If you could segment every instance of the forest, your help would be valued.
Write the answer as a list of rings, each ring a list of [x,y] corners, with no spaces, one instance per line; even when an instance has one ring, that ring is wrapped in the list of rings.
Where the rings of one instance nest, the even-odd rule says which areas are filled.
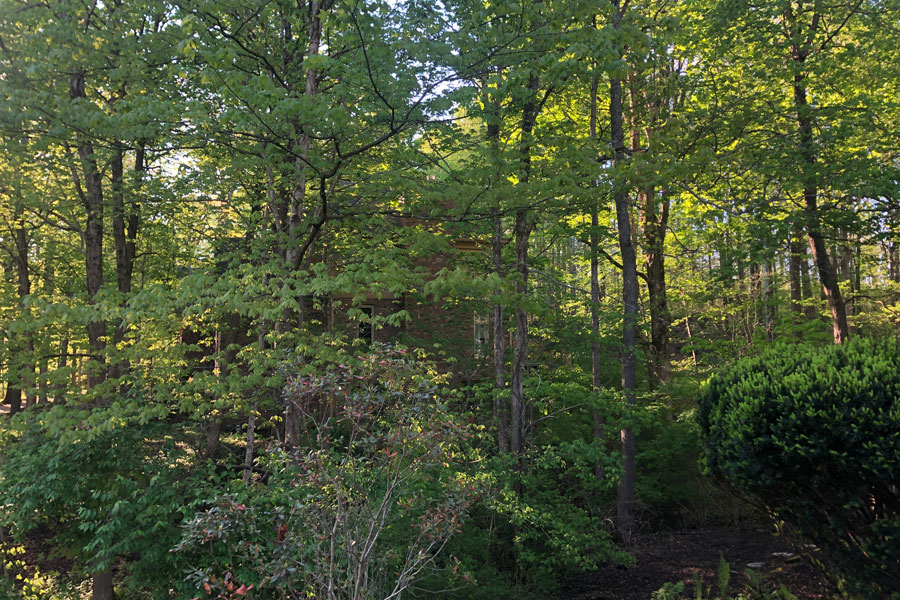
[[[0,600],[352,600],[544,598],[900,599],[900,1],[882,0],[0,0]],[[578,597],[572,583],[601,570],[642,574],[641,541],[660,532],[687,532],[703,546],[709,531],[738,525],[779,532],[829,591],[806,595],[722,557],[713,575],[674,575],[642,596],[625,584],[600,583]]]

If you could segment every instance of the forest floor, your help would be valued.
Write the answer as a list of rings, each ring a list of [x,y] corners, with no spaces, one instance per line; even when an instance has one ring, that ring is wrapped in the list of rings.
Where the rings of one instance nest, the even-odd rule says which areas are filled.
[[[800,600],[827,599],[835,597],[836,593],[817,571],[798,556],[784,539],[774,536],[767,527],[740,527],[664,532],[639,536],[634,542],[631,552],[637,562],[627,568],[610,565],[593,572],[583,574],[568,582],[557,596],[557,600],[647,600],[666,583],[683,582],[684,588],[683,597],[695,597],[693,580],[697,571],[703,577],[704,599],[718,596],[717,574],[720,555],[728,562],[731,574],[730,594],[735,594],[745,589],[748,581],[743,571],[749,568],[762,578],[765,590],[774,590],[783,585]]]
[[[592,572],[582,574],[568,581],[556,596],[556,600],[647,600],[666,583],[682,582],[684,586],[683,598],[694,598],[694,574],[698,572],[703,577],[704,600],[718,596],[717,574],[720,554],[729,563],[731,574],[730,594],[736,594],[747,587],[745,569],[750,568],[763,579],[765,590],[774,590],[783,585],[800,600],[829,600],[837,596],[833,590],[812,567],[794,553],[786,541],[775,536],[765,527],[724,528],[674,531],[642,535],[636,539],[630,551],[637,561],[627,569],[611,565]],[[24,554],[10,558],[22,561],[8,575],[20,574],[33,577],[36,566],[42,572],[70,573],[74,565],[70,560],[52,555],[48,556],[50,531],[36,531],[24,541]],[[0,538],[9,541],[6,531],[0,531]]]

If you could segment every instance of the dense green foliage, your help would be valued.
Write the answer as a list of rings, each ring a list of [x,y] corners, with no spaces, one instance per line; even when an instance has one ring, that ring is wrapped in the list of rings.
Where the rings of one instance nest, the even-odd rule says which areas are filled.
[[[413,362],[398,354],[370,354],[357,369],[339,365],[319,376],[293,378],[285,395],[302,406],[309,435],[302,449],[291,450],[271,449],[260,462],[261,480],[248,487],[229,488],[206,501],[210,505],[185,524],[184,536],[176,550],[192,568],[186,580],[194,593],[209,592],[235,598],[255,587],[254,598],[279,600],[311,597],[362,598],[398,596],[432,570],[450,536],[460,527],[481,486],[477,473],[467,473],[467,464],[474,459],[467,430],[444,408],[434,387]]]
[[[698,471],[697,389],[713,370],[782,340],[821,346],[850,338],[895,338],[900,319],[900,12],[898,0],[676,0],[444,0],[53,0],[0,0],[0,554],[15,596],[118,599],[318,597],[547,597],[572,573],[629,560],[626,541],[641,530],[737,521],[750,510]],[[848,456],[866,451],[864,434],[844,428]]]
[[[883,341],[856,340],[847,345],[826,348],[798,345],[777,345],[714,376],[706,385],[700,399],[699,419],[703,436],[704,462],[708,470],[757,500],[824,551],[830,569],[848,581],[852,589],[872,598],[900,595],[900,506],[896,486],[900,476],[900,343],[895,339]]]

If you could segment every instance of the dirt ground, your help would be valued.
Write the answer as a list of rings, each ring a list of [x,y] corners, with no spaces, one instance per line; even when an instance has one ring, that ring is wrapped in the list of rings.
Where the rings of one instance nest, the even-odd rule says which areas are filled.
[[[637,561],[631,567],[625,568],[610,565],[593,572],[584,574],[567,583],[556,600],[647,600],[667,582],[684,582],[684,597],[694,597],[694,573],[699,571],[705,586],[713,589],[713,595],[718,595],[717,572],[720,554],[729,563],[731,574],[730,594],[736,594],[746,587],[747,580],[743,572],[749,567],[764,580],[766,589],[776,589],[782,584],[800,600],[833,598],[835,594],[831,588],[812,567],[806,564],[783,539],[776,537],[766,527],[748,527],[744,528],[726,528],[659,533],[642,536],[635,540],[631,552]]]

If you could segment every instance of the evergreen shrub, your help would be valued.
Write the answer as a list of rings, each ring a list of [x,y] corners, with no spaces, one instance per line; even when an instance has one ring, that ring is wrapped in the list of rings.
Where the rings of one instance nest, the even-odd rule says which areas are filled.
[[[857,339],[844,346],[818,347],[782,344],[740,361],[711,378],[701,393],[699,410],[704,468],[765,505],[767,509],[821,549],[826,569],[844,581],[851,590],[867,598],[900,597],[900,497],[900,343],[896,340]]]

